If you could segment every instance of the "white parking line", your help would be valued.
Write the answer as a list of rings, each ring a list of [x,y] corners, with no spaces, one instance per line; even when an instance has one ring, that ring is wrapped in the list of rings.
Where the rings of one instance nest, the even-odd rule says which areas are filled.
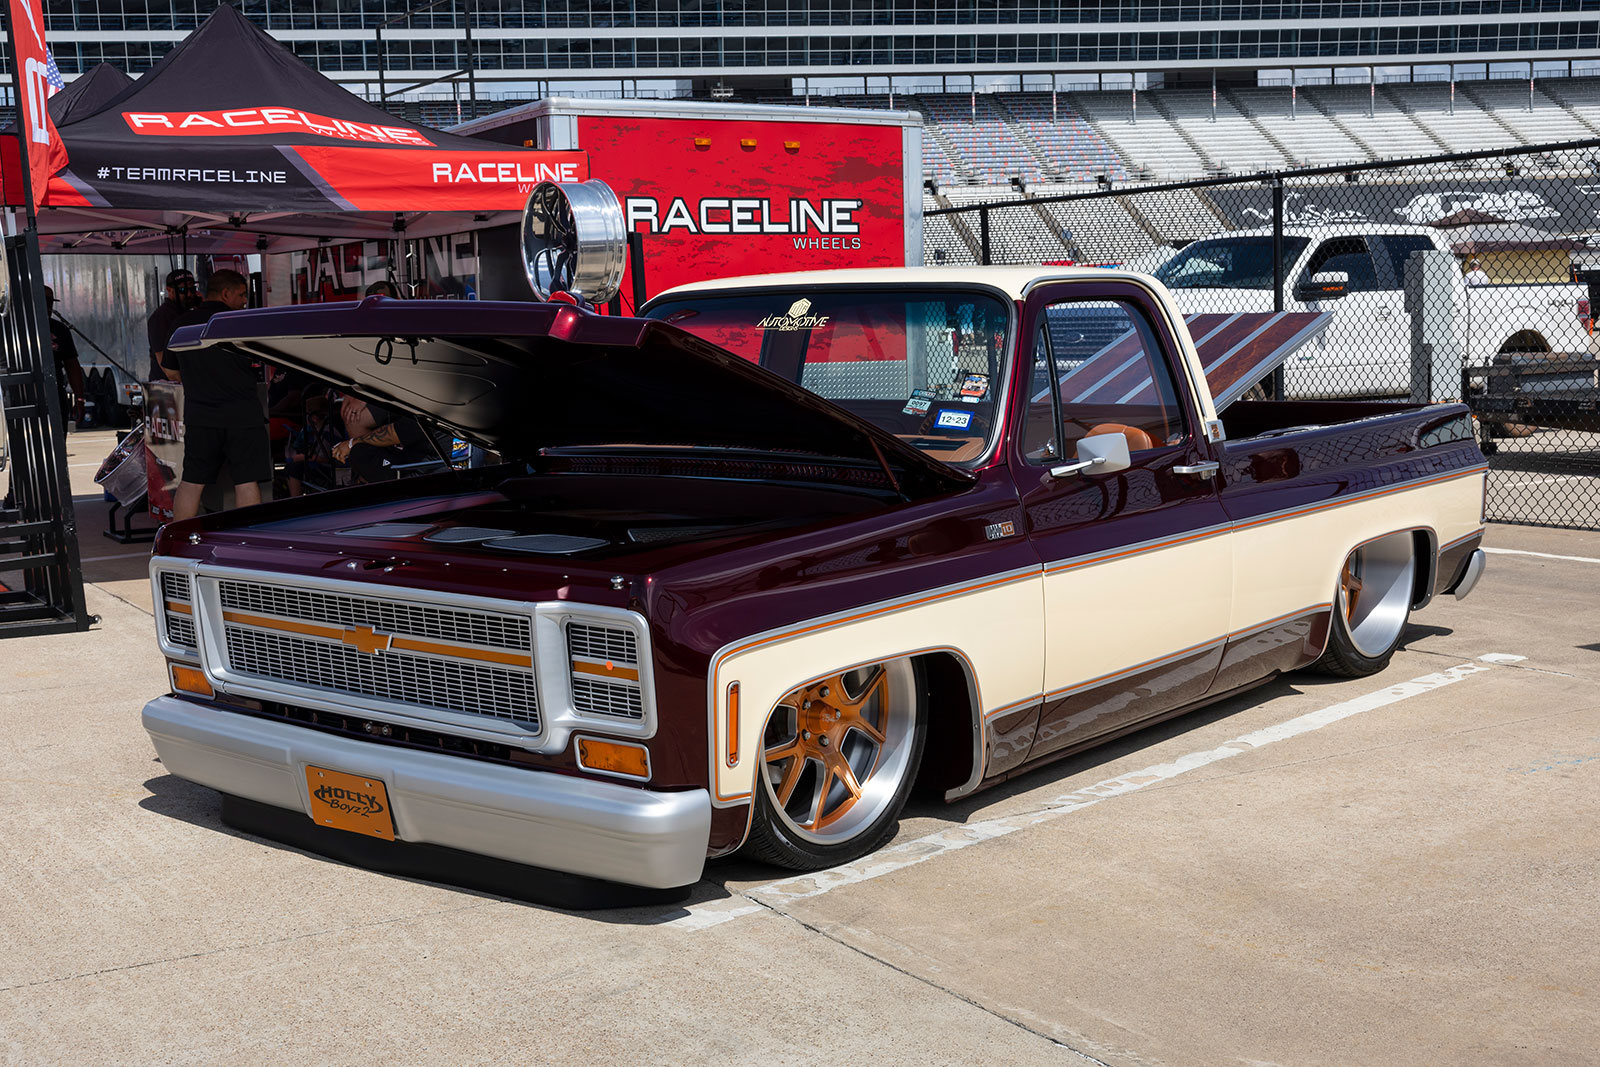
[[[783,903],[817,896],[839,888],[878,878],[924,861],[1027,828],[1176,777],[1225,759],[1314,731],[1347,718],[1384,707],[1493,669],[1480,663],[1464,663],[1439,673],[1419,677],[1247,734],[1209,750],[1190,753],[1169,761],[1102,781],[1049,801],[1034,811],[956,826],[878,851],[851,864],[802,875],[745,890],[740,896],[687,907],[686,914],[663,924],[693,930],[706,929],[770,907],[781,910]]]
[[[1499,548],[1483,547],[1484,553],[1495,554],[1525,556],[1556,560],[1580,562],[1600,564],[1600,558],[1583,557],[1551,554],[1522,550],[1515,550]]]

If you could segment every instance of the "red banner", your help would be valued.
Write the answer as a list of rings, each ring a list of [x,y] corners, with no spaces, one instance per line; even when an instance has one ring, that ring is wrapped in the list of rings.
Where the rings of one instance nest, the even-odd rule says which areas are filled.
[[[20,78],[18,95],[31,179],[33,200],[32,209],[36,211],[44,196],[50,177],[67,164],[67,153],[45,106],[51,92],[49,76],[50,65],[42,29],[43,22],[39,0],[10,0],[10,29]]]
[[[362,141],[377,144],[431,147],[433,142],[413,128],[357,122],[323,116],[283,106],[263,106],[222,111],[158,112],[122,111],[122,117],[134,133],[147,136],[256,136],[286,133],[310,134],[331,139]]]
[[[521,210],[534,187],[542,181],[573,182],[588,180],[590,174],[587,154],[581,151],[541,151],[510,149],[501,152],[405,150],[347,147],[295,146],[285,149],[299,157],[332,194],[359,211],[465,210],[470,211]]]

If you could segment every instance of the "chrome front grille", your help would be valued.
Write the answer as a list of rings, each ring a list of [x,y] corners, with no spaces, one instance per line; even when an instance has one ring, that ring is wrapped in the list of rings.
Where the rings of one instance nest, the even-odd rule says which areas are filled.
[[[607,660],[632,666],[638,663],[637,637],[631,630],[572,622],[567,627],[569,654],[574,657],[586,657],[596,660]]]
[[[224,646],[227,673],[238,680],[271,687],[275,683],[367,698],[410,712],[450,712],[509,721],[538,732],[542,727],[533,654],[533,617],[484,609],[430,604],[386,595],[316,589],[264,581],[224,578],[208,585]]]
[[[158,607],[161,612],[169,644],[193,651],[198,648],[192,610],[192,595],[189,575],[173,571],[162,571],[158,573],[160,601]]]
[[[444,661],[392,651],[369,655],[349,646],[229,624],[224,625],[230,669],[250,675],[438,710],[491,716],[537,727],[539,719],[533,672],[474,663]]]
[[[581,712],[633,719],[637,720],[643,717],[642,693],[638,686],[615,682],[593,681],[575,676],[572,680],[574,706]]]
[[[643,718],[644,712],[639,670],[637,635],[630,629],[575,622],[569,622],[566,627],[569,659],[571,664],[570,682],[574,709],[580,713],[638,720]]]
[[[219,581],[222,608],[348,627],[366,626],[384,633],[404,633],[411,636],[490,647],[514,649],[525,652],[531,647],[531,619],[526,616],[428,605],[411,602],[238,580]]]

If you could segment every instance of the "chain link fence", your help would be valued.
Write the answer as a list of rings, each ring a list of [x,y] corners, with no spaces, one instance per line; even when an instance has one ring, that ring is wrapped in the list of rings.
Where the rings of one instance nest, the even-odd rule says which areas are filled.
[[[1291,355],[1271,386],[1288,399],[1383,398],[1433,402],[1465,400],[1476,416],[1481,443],[1491,462],[1487,516],[1496,521],[1600,529],[1600,344],[1592,316],[1600,306],[1600,139],[1520,149],[1217,178],[1156,186],[1118,186],[1104,180],[1096,191],[1043,195],[1032,189],[1004,202],[974,190],[932,190],[937,205],[925,211],[927,264],[1065,264],[1121,266],[1153,274],[1169,288],[1194,330],[1212,330],[1229,314],[1280,310],[1327,312],[1320,330]]]

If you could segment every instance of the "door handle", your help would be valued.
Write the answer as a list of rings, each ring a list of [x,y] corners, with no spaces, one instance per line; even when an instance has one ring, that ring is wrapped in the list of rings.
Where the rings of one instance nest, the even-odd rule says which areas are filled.
[[[1206,461],[1193,464],[1174,465],[1171,469],[1175,474],[1209,477],[1214,475],[1220,470],[1220,463],[1216,461]]]

